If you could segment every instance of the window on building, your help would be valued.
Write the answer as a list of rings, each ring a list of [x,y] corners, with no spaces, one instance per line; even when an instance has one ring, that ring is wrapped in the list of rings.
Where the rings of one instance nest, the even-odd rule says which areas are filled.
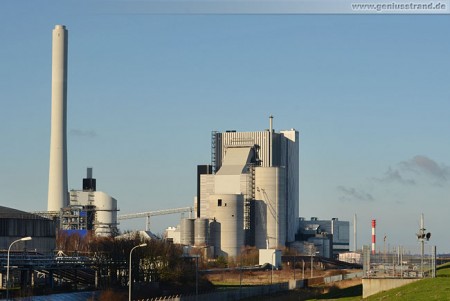
[[[222,199],[218,199],[218,206],[222,206]]]

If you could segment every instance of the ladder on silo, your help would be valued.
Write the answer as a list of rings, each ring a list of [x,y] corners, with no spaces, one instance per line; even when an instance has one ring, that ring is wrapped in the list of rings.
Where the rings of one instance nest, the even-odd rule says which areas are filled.
[[[211,134],[211,158],[212,174],[215,174],[216,172],[216,159],[217,135],[218,131],[212,131]]]

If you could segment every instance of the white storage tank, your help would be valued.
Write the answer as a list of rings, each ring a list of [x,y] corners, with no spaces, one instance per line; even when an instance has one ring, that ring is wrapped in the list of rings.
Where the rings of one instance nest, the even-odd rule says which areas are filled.
[[[253,200],[254,204],[255,232],[255,247],[258,249],[263,249],[267,248],[267,228],[266,224],[267,216],[267,207],[264,201],[260,200]]]
[[[114,234],[117,230],[117,200],[105,193],[97,190],[94,194],[94,202],[96,214],[94,225],[95,231],[96,236],[110,236]]]
[[[266,208],[266,215],[267,235],[269,242],[269,248],[276,248],[280,246],[285,246],[286,242],[287,226],[286,194],[285,175],[284,167],[257,167],[255,170],[255,199],[265,202]]]
[[[194,222],[194,242],[195,246],[203,246],[207,245],[208,241],[209,233],[209,220],[204,218],[196,218]]]
[[[219,255],[235,257],[240,255],[241,248],[244,246],[244,234],[243,223],[244,213],[243,215],[244,207],[244,196],[241,194],[216,194],[210,196],[210,206],[209,206],[212,217],[220,224],[220,250]]]
[[[180,232],[181,232],[180,236],[180,241],[182,245],[187,245],[191,246],[194,245],[194,219],[188,218],[183,218],[181,221],[180,228]]]
[[[221,247],[220,241],[221,239],[221,225],[214,219],[210,221],[209,228],[209,234],[210,232],[209,239],[209,245],[213,247],[214,251],[214,257],[219,256],[220,251]]]

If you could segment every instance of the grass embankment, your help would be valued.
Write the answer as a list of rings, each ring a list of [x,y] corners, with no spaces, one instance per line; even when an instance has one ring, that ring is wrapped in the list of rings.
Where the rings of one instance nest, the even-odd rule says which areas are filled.
[[[399,301],[420,301],[437,300],[441,301],[450,300],[450,264],[440,266],[437,270],[437,277],[424,279],[407,285],[371,296],[365,299],[362,298],[362,286],[361,282],[344,281],[337,283],[332,286],[323,286],[297,290],[271,296],[264,296],[264,301],[307,301],[328,300],[351,301],[388,301],[392,300]]]

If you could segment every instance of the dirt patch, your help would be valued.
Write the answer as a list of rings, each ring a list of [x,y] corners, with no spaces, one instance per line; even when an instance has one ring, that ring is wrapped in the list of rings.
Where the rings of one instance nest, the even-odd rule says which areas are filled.
[[[211,273],[204,276],[214,284],[224,285],[228,284],[233,285],[239,284],[244,285],[261,285],[282,282],[286,282],[295,278],[296,280],[307,279],[311,277],[311,270],[305,270],[304,276],[301,269],[295,269],[295,273],[293,269],[285,269],[283,270],[249,271],[242,271],[242,273],[238,270],[227,271],[223,272]],[[313,270],[313,278],[323,277],[356,272],[353,270],[349,271],[345,270],[330,270],[326,271],[318,270]],[[322,283],[320,281],[316,283]]]
[[[242,273],[238,270],[232,270],[234,271],[229,271],[205,275],[210,282],[222,284],[231,283],[229,284],[241,283],[244,285],[256,285],[273,283],[282,282],[286,282],[294,278],[294,270],[282,270],[250,271],[243,271]],[[295,279],[302,279],[302,270],[295,270]],[[323,272],[315,272],[314,275],[315,276],[323,275]],[[305,278],[308,278],[310,274],[305,272]]]

